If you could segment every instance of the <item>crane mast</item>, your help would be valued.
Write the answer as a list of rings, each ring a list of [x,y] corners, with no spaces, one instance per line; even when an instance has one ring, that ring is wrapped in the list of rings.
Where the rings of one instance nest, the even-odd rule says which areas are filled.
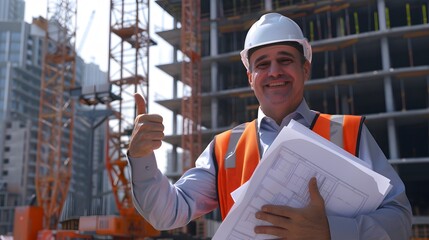
[[[76,29],[77,0],[48,0],[47,11],[47,17],[43,25],[45,31],[44,52],[41,81],[41,91],[39,107],[37,152],[36,167],[36,192],[38,204],[44,211],[43,225],[45,229],[56,229],[70,183],[72,168],[72,152],[74,117],[74,104],[68,91],[75,86],[76,54],[75,49]]]
[[[182,104],[182,113],[183,121],[182,128],[183,172],[192,167],[195,160],[201,152],[201,47],[200,14],[200,0],[182,0],[181,29],[181,49],[184,56],[182,63],[182,81],[184,85],[183,89]]]
[[[151,42],[149,35],[149,0],[111,0],[110,17],[109,54],[108,73],[109,81],[112,86],[112,92],[120,97],[119,101],[107,103],[107,107],[114,112],[113,117],[109,118],[107,126],[106,167],[117,207],[121,218],[129,224],[129,234],[133,236],[149,236],[157,233],[136,211],[132,202],[131,185],[127,170],[128,163],[126,157],[126,151],[136,115],[135,104],[133,94],[139,91],[147,100],[149,96],[149,49]]]

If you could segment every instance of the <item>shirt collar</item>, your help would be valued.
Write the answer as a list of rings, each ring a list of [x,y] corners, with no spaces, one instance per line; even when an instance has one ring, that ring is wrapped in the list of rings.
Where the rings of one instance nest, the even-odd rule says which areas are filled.
[[[284,118],[281,125],[285,124],[285,126],[289,123],[291,119],[297,120],[297,119],[301,120],[299,122],[305,126],[310,127],[313,120],[316,114],[314,111],[309,108],[305,100],[306,99],[303,99],[295,111],[291,113]],[[274,120],[264,114],[260,106],[258,109],[258,120],[257,118],[258,129],[261,129],[261,124],[265,118],[265,120],[271,119],[269,120],[273,121],[275,121]]]

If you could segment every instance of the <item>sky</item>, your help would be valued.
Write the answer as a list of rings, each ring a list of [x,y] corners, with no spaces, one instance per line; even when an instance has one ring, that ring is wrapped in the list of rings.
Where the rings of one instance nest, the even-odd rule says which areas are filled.
[[[108,57],[108,49],[110,2],[110,0],[78,0],[77,19],[76,46],[79,51],[80,49],[79,55],[83,57],[86,62],[92,62],[98,64],[103,71],[107,71]],[[163,12],[159,6],[152,0],[150,4],[151,10],[151,24],[150,28],[152,31],[151,35],[158,43],[161,39],[154,33],[155,29],[172,29],[172,21],[168,14]],[[47,0],[25,0],[26,8],[25,15],[25,19],[27,22],[31,22],[33,17],[37,17],[39,16],[46,17],[47,11]],[[158,47],[152,47],[156,50],[151,52],[151,61],[155,64],[159,64],[164,59],[164,63],[171,62],[164,58],[160,58],[158,57],[166,55],[161,53],[169,49]],[[84,40],[82,41],[83,35],[88,27],[89,30]],[[93,11],[94,15],[92,21],[90,21]]]
[[[76,46],[79,55],[83,58],[86,63],[94,63],[100,66],[101,70],[107,72],[109,44],[109,28],[110,0],[77,0],[77,17]],[[156,65],[168,63],[172,62],[172,48],[163,40],[156,35],[155,31],[165,30],[173,28],[173,22],[170,16],[166,13],[152,0],[150,0],[150,20],[151,38],[157,42],[157,46],[151,47],[149,55],[150,57],[149,65],[150,63],[149,77],[150,85],[149,107],[150,113],[155,113],[160,114],[164,117],[165,132],[167,135],[172,133],[171,117],[172,113],[163,107],[153,102],[154,99],[164,99],[172,97],[172,90],[164,88],[167,86],[172,86],[172,79],[166,74],[157,68]],[[33,17],[47,17],[47,4],[48,0],[25,0],[25,21],[31,23]],[[160,150],[155,151],[160,169],[165,169],[165,152],[169,148],[168,144],[164,143]],[[86,37],[82,37],[86,31],[87,33]]]

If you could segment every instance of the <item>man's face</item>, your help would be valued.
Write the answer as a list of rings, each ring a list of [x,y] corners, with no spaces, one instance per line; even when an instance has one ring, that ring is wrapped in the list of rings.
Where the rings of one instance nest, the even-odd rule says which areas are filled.
[[[248,80],[260,104],[261,108],[266,115],[272,118],[279,124],[284,117],[295,110],[302,101],[305,81],[309,78],[311,65],[308,61],[302,62],[302,56],[296,48],[285,45],[272,45],[256,50],[251,56],[249,60],[250,66],[248,74]]]

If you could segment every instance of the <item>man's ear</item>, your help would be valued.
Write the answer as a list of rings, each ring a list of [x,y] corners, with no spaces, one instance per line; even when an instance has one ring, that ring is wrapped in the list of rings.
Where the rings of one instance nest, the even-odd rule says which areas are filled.
[[[251,72],[247,71],[248,81],[251,88],[253,89],[253,81]]]

